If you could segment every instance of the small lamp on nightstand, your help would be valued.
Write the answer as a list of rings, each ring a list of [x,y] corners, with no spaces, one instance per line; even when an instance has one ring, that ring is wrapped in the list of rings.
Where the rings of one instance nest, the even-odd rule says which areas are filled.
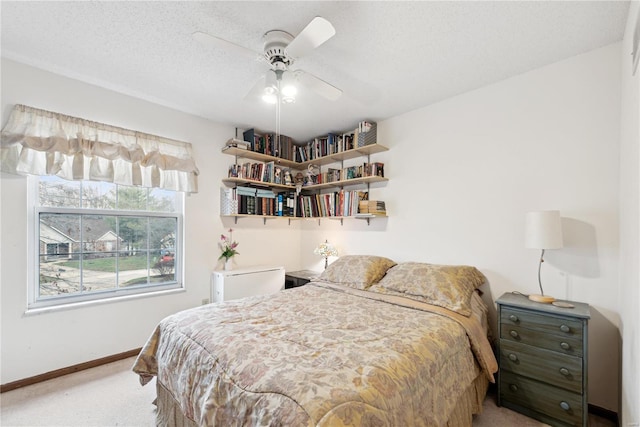
[[[538,271],[538,279],[541,295],[529,295],[530,300],[543,303],[551,303],[556,300],[553,297],[544,295],[540,277],[541,266],[544,261],[544,254],[546,249],[558,249],[563,247],[563,243],[560,212],[556,210],[549,211],[537,211],[527,213],[526,217],[525,234],[525,248],[541,249]]]
[[[326,269],[328,265],[328,256],[337,256],[338,252],[333,245],[329,244],[327,240],[324,242],[318,245],[314,250],[314,254],[323,256],[325,260],[325,264],[324,268]]]

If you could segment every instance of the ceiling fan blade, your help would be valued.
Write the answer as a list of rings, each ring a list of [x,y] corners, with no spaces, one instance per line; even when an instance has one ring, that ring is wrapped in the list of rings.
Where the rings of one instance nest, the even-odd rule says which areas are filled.
[[[302,70],[296,70],[295,74],[297,78],[303,85],[317,93],[322,96],[332,101],[339,99],[342,94],[342,90],[324,81],[317,77]]]
[[[315,17],[289,44],[286,48],[287,53],[294,58],[298,58],[319,46],[335,35],[336,31],[331,23],[322,17]]]
[[[232,51],[254,59],[261,59],[262,54],[253,50],[226,40],[203,32],[197,31],[192,34],[193,38],[202,44],[229,51]]]
[[[247,93],[244,98],[244,101],[255,102],[261,99],[265,85],[265,77],[264,75],[259,78]]]

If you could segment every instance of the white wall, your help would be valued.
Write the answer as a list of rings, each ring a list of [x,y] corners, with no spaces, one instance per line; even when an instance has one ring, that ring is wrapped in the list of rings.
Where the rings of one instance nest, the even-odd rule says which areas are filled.
[[[640,68],[632,77],[631,66],[632,36],[640,10],[640,2],[636,1],[631,4],[621,55],[622,95],[621,160],[620,187],[621,191],[620,204],[620,222],[621,250],[619,304],[621,316],[621,329],[623,345],[622,363],[621,426],[640,425],[640,316],[638,308],[640,304],[640,141]]]
[[[140,346],[159,318],[178,309],[198,304],[206,294],[208,273],[218,253],[215,246],[220,233],[231,225],[240,244],[241,263],[262,259],[291,268],[322,268],[322,260],[311,252],[324,238],[336,244],[343,254],[374,253],[398,260],[475,265],[490,279],[484,297],[490,304],[504,292],[515,290],[527,293],[537,292],[537,252],[523,247],[524,216],[528,210],[560,209],[565,221],[565,249],[549,253],[542,272],[546,293],[592,304],[590,344],[589,402],[618,412],[620,357],[618,280],[619,154],[621,101],[620,90],[620,44],[614,44],[379,123],[379,141],[392,149],[373,158],[384,162],[389,183],[372,189],[371,197],[385,200],[391,217],[367,223],[363,221],[308,221],[290,226],[276,220],[263,225],[259,219],[222,224],[218,216],[218,186],[231,159],[220,159],[219,148],[233,130],[186,115],[9,62],[3,62],[2,108],[18,102],[193,142],[201,172],[200,193],[187,199],[187,294],[152,298],[36,317],[22,318],[25,302],[26,263],[23,180],[2,176],[2,273],[2,383]],[[54,98],[57,91],[72,93],[74,97]]]
[[[0,225],[1,359],[1,384],[141,347],[161,318],[179,310],[199,305],[202,299],[209,297],[209,272],[216,268],[220,235],[231,226],[236,229],[234,239],[240,241],[238,265],[275,264],[291,268],[298,264],[299,232],[281,232],[285,230],[296,230],[296,226],[287,227],[285,222],[264,226],[261,221],[249,220],[235,226],[231,221],[222,222],[219,216],[219,188],[233,157],[220,154],[220,149],[234,133],[233,127],[220,125],[196,117],[3,59],[2,64],[2,124],[6,121],[13,105],[19,103],[192,143],[200,172],[198,193],[187,197],[185,205],[185,280],[186,292],[110,303],[33,316],[25,316],[27,280],[27,223],[26,178],[2,174],[0,180]]]
[[[565,248],[560,251],[548,251],[543,270],[544,292],[559,298],[568,298],[591,304],[589,363],[589,403],[618,412],[619,337],[618,292],[619,143],[620,133],[620,44],[614,44],[379,123],[379,141],[392,149],[379,157],[385,162],[385,172],[390,179],[386,186],[371,191],[371,198],[386,201],[390,217],[370,224],[346,222],[344,226],[329,222],[320,229],[314,224],[306,224],[302,259],[306,266],[319,267],[319,260],[312,253],[313,246],[326,238],[338,245],[343,254],[372,253],[388,256],[394,260],[476,265],[488,278],[485,297],[490,304],[505,292],[536,293],[539,252],[524,248],[524,220],[526,211],[542,209],[559,209],[563,217]]]

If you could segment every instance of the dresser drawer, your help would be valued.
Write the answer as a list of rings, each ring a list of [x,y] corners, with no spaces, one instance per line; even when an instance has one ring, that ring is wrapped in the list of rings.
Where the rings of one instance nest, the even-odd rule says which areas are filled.
[[[500,398],[504,401],[509,401],[539,413],[550,416],[570,425],[580,426],[583,425],[583,413],[582,396],[577,393],[573,393],[566,390],[555,387],[505,371],[500,371]]]
[[[572,337],[582,342],[583,334],[583,325],[581,321],[576,319],[552,316],[547,314],[539,314],[534,312],[521,310],[509,307],[502,307],[500,318],[501,325],[513,325],[547,334],[551,334],[563,337]]]
[[[580,339],[570,336],[559,336],[545,333],[535,329],[529,329],[515,325],[503,324],[500,333],[500,338],[546,349],[578,357],[582,356],[583,352],[582,342]]]
[[[578,393],[582,393],[582,376],[583,362],[582,358],[572,356],[538,348],[519,343],[500,339],[500,370],[505,370],[534,379]]]

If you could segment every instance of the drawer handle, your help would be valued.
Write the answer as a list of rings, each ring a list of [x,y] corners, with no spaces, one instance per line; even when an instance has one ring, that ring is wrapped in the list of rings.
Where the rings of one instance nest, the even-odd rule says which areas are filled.
[[[510,383],[509,388],[512,392],[517,392],[518,390],[518,386],[515,384],[511,384]]]
[[[519,319],[518,318],[516,315],[511,314],[509,317],[509,319],[513,322],[518,322]]]
[[[513,330],[512,331],[511,329],[510,334],[513,338],[519,338],[519,335],[517,331]]]
[[[559,371],[562,375],[566,376],[570,375],[570,371],[566,368],[562,367]]]
[[[567,333],[570,332],[570,327],[566,325],[564,325],[564,324],[560,326],[560,330],[563,332]]]
[[[564,350],[569,350],[571,348],[570,344],[569,344],[565,342],[561,342],[560,345],[560,347]]]
[[[571,408],[568,402],[564,401],[561,401],[560,404],[560,406],[563,410],[568,411],[571,409]]]
[[[514,362],[518,360],[518,358],[516,354],[512,353],[511,352],[508,356],[508,357],[511,361],[515,361]]]

